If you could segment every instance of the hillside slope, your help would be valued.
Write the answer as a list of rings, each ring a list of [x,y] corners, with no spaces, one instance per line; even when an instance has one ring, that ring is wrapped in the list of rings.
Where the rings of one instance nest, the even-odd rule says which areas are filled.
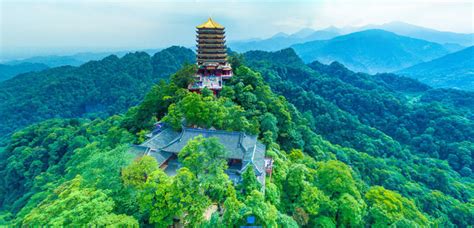
[[[16,129],[43,120],[52,118],[91,117],[104,117],[127,110],[131,106],[136,105],[150,88],[153,83],[161,79],[165,79],[184,64],[194,62],[195,55],[191,50],[180,47],[172,47],[157,53],[152,57],[143,52],[130,53],[121,58],[113,55],[98,61],[92,61],[77,67],[68,66],[53,68],[43,71],[23,74],[6,81],[0,82],[0,135],[0,139]]]
[[[445,106],[444,102],[434,109],[418,105],[415,101],[409,100],[406,93],[422,95],[431,88],[408,78],[399,78],[393,75],[377,75],[355,74],[337,63],[327,66],[316,62],[306,66],[290,48],[276,53],[254,52],[245,54],[245,61],[261,73],[246,67],[238,57],[231,57],[234,75],[216,98],[208,91],[201,94],[192,93],[179,86],[183,80],[192,76],[189,66],[173,75],[169,83],[160,83],[152,88],[139,105],[130,109],[125,115],[115,115],[105,120],[61,119],[49,120],[26,128],[14,134],[4,151],[0,153],[0,188],[1,212],[0,223],[21,226],[46,225],[67,226],[87,224],[91,226],[171,226],[177,218],[189,226],[209,227],[246,225],[248,216],[254,216],[256,225],[294,227],[300,226],[317,227],[385,227],[389,226],[406,227],[434,226],[445,227],[465,227],[472,224],[472,200],[474,192],[471,174],[463,171],[463,178],[442,159],[430,157],[409,147],[401,139],[393,140],[378,123],[393,118],[392,113],[413,111],[408,103],[413,101],[418,116],[399,116],[418,123],[437,115],[446,120],[439,125],[432,125],[424,134],[422,143],[429,147],[429,137],[437,138],[437,130],[444,130],[442,125],[467,114],[463,112],[439,112]],[[135,159],[126,152],[130,143],[143,141],[143,136],[158,119],[179,130],[185,118],[185,125],[255,134],[267,147],[267,156],[274,159],[272,177],[266,179],[264,195],[251,168],[244,172],[242,182],[233,186],[224,170],[227,163],[220,158],[225,148],[211,139],[195,138],[177,155],[182,164],[175,176],[168,176],[151,156]],[[203,214],[216,206],[224,210],[204,219]],[[458,122],[459,131],[470,123]],[[453,156],[461,155],[450,148]],[[421,126],[413,125],[415,131]],[[458,132],[449,132],[457,137]]]
[[[292,47],[301,58],[306,62],[311,62],[315,60],[327,64],[336,61],[340,62],[353,71],[371,73],[396,71],[418,63],[434,59],[449,53],[442,45],[422,40],[397,35],[393,33],[382,30],[367,30],[333,38],[332,40],[316,41],[293,45]]]
[[[454,88],[474,91],[474,46],[472,46],[462,50],[436,59],[403,69],[397,72],[399,74],[408,76],[419,80],[434,87]]]
[[[39,71],[43,70],[48,68],[48,66],[43,64],[35,63],[28,63],[24,62],[26,63],[15,64],[17,65],[12,65],[0,64],[0,82],[11,78],[19,74],[28,72]]]

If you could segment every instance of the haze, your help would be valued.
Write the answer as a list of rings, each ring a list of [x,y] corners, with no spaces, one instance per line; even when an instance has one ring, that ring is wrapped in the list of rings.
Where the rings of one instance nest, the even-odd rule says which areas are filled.
[[[440,30],[467,33],[473,33],[473,3],[469,1],[422,1],[418,0],[388,1],[357,1],[249,1],[242,2],[232,1],[90,1],[83,0],[75,1],[34,1],[0,0],[0,60],[50,54],[60,54],[90,51],[128,50],[166,47],[172,45],[193,46],[195,41],[195,26],[211,16],[227,28],[227,36],[229,40],[238,40],[254,38],[266,38],[278,32],[292,33],[304,28],[320,29],[330,26],[344,27],[386,23],[393,21],[401,21]]]

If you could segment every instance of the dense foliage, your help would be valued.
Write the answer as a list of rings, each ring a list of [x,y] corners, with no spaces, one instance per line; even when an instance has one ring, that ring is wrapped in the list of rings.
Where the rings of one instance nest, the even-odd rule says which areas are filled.
[[[472,111],[473,93],[450,90],[434,90],[410,79],[388,75],[369,75],[351,72],[338,63],[334,63],[328,66],[315,62],[305,66],[291,49],[281,51],[273,53],[263,52],[250,52],[245,54],[247,64],[260,71],[276,93],[282,94],[304,114],[310,122],[311,129],[333,143],[369,153],[364,155],[356,153],[336,153],[338,159],[350,164],[369,185],[380,185],[400,192],[405,196],[413,198],[420,205],[429,205],[431,199],[426,195],[443,193],[443,200],[451,202],[450,208],[437,209],[437,216],[440,221],[450,220],[455,223],[459,221],[456,217],[457,208],[472,208],[473,186],[473,166],[472,159],[474,154],[473,143],[474,120]],[[409,91],[396,85],[411,84]]]
[[[139,105],[130,109],[123,115],[100,119],[53,119],[33,125],[15,133],[4,149],[0,149],[0,175],[1,223],[17,225],[118,225],[129,226],[150,224],[161,227],[180,221],[183,225],[205,227],[224,227],[246,225],[248,216],[254,216],[257,224],[269,227],[359,227],[363,226],[386,227],[454,226],[465,227],[474,223],[473,187],[472,174],[461,169],[424,150],[410,138],[432,136],[434,145],[441,140],[459,145],[448,153],[458,156],[471,151],[472,136],[464,135],[465,141],[434,134],[452,118],[459,121],[456,126],[469,130],[473,115],[455,111],[470,109],[458,103],[459,110],[444,105],[455,105],[456,96],[451,96],[451,102],[430,102],[419,99],[431,88],[391,75],[373,76],[353,73],[336,64],[329,66],[314,63],[307,67],[290,49],[280,53],[253,52],[246,55],[246,63],[263,74],[244,66],[242,56],[231,57],[235,74],[216,98],[206,89],[200,95],[184,89],[195,67],[186,66],[171,77],[170,82],[161,81],[152,88]],[[145,135],[158,119],[177,129],[183,125],[241,131],[257,135],[267,147],[266,155],[274,159],[273,175],[267,176],[264,187],[257,181],[251,167],[242,174],[243,181],[234,186],[224,171],[227,165],[221,156],[226,152],[216,139],[199,137],[189,141],[178,157],[183,166],[175,176],[168,176],[158,167],[156,159],[148,156],[138,157],[128,152],[128,144],[143,141]],[[406,141],[400,139],[384,124],[399,124],[392,119],[395,114],[406,124],[412,121],[412,126],[420,128],[416,120],[432,117],[434,121],[426,124],[434,130],[407,130],[409,135]],[[413,119],[413,111],[429,113]],[[412,88],[399,88],[402,83],[410,84]],[[443,119],[443,124],[437,123],[438,119]],[[439,157],[443,151],[437,150]]]
[[[39,72],[26,73],[0,83],[0,140],[16,129],[50,118],[95,117],[105,117],[125,111],[130,107],[139,103],[152,85],[160,79],[164,79],[179,69],[185,63],[194,62],[194,54],[191,50],[180,47],[172,47],[163,50],[151,56],[144,52],[130,53],[121,58],[113,55],[99,61],[92,61],[77,67],[68,66],[53,68]]]

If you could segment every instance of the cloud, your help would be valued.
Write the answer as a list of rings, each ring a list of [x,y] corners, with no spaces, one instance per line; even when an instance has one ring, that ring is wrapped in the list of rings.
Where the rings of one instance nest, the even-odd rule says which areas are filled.
[[[175,44],[194,46],[194,27],[211,16],[227,27],[228,40],[235,40],[259,37],[268,37],[278,32],[291,33],[306,27],[315,28],[322,28],[330,26],[353,26],[369,24],[378,24],[394,21],[401,21],[448,31],[473,32],[473,4],[469,1],[434,1],[418,0],[378,1],[366,0],[352,1],[344,0],[294,1],[169,1],[144,0],[132,1],[115,0],[111,1],[74,0],[48,0],[44,1],[0,0],[0,47],[3,53],[19,50],[80,51],[96,50],[164,47]]]

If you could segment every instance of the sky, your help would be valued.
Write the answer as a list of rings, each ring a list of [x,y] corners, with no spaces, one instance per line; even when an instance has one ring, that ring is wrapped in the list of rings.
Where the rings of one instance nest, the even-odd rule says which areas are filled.
[[[387,23],[393,21],[401,21],[439,30],[466,33],[474,33],[474,5],[473,1],[405,0],[325,0],[311,1],[307,0],[279,1],[215,1],[207,0],[185,1],[130,0],[0,0],[0,59],[26,57],[36,55],[61,54],[90,51],[133,50],[168,47],[172,45],[193,46],[195,41],[195,26],[207,20],[209,16],[225,26],[228,41],[269,37],[279,32],[292,33],[304,28],[320,29],[330,26],[340,27]]]

